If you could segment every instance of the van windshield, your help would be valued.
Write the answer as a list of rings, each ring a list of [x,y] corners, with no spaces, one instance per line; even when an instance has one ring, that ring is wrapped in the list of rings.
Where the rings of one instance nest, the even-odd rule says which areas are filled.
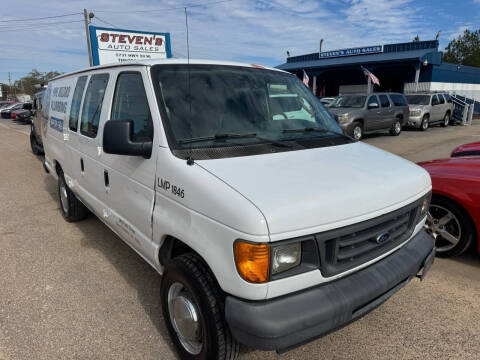
[[[224,147],[247,147],[261,144],[275,146],[284,143],[286,149],[289,142],[320,138],[345,138],[340,128],[316,97],[294,75],[266,69],[218,65],[160,65],[152,67],[152,74],[158,99],[164,113],[162,117],[169,137],[169,145],[176,150]]]
[[[413,105],[429,105],[430,103],[430,95],[407,95],[406,97],[408,104]]]

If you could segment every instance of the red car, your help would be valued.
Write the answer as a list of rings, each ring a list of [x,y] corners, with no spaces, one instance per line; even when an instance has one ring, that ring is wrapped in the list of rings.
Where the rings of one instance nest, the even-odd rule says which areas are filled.
[[[459,255],[469,248],[472,244],[479,245],[480,239],[480,156],[467,156],[442,159],[418,163],[430,173],[433,187],[431,205],[429,211],[430,215],[427,221],[427,227],[436,240],[437,254],[444,257]]]
[[[480,155],[480,142],[473,142],[475,143],[465,144],[460,146],[453,150],[450,157],[469,156],[476,155]]]

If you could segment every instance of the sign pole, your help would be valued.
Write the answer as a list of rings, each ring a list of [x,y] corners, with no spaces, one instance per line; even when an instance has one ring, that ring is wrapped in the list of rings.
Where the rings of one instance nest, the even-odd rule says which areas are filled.
[[[88,25],[89,20],[88,18],[88,14],[86,9],[84,9],[84,17],[86,36],[88,49],[89,61],[90,66],[93,66],[92,51],[91,47],[89,30]]]

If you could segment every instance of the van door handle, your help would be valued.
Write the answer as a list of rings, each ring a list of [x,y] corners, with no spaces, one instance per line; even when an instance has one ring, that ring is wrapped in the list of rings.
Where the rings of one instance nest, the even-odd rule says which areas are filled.
[[[109,187],[109,178],[108,171],[106,170],[104,170],[104,182],[106,187]]]
[[[84,165],[83,158],[81,158],[80,161],[81,172],[83,173],[84,171]]]

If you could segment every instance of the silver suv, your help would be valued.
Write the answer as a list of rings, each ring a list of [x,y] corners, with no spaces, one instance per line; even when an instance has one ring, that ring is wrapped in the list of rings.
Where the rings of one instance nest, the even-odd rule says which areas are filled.
[[[453,110],[453,103],[451,97],[445,93],[416,93],[406,95],[410,110],[410,114],[408,122],[408,125],[414,126],[423,131],[427,130],[430,125],[435,124],[440,124],[445,127],[449,125]]]
[[[404,96],[399,93],[375,93],[373,94],[355,94],[343,95],[339,97],[330,104],[328,109],[345,132],[357,140],[361,139],[365,133],[383,130],[389,130],[391,135],[397,136],[401,133],[402,127],[408,119],[409,111],[408,105]]]

